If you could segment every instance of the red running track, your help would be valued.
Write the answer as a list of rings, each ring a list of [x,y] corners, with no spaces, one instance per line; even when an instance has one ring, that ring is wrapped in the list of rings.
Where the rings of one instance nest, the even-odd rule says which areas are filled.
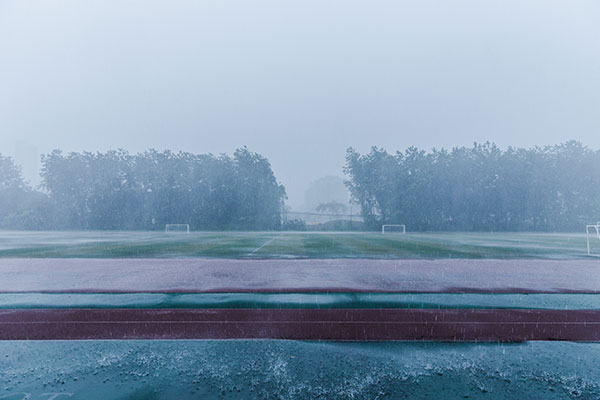
[[[507,342],[540,340],[600,341],[600,310],[484,310],[462,309],[458,310],[402,309],[329,309],[325,310],[289,309],[163,309],[159,310],[147,309],[80,309],[76,310],[0,310],[0,340],[27,340],[174,339],[276,339],[354,341],[424,340],[433,341],[482,341]]]

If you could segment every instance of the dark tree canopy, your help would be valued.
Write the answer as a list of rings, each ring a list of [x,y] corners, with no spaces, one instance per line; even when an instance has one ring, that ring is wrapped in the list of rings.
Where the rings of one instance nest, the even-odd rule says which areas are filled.
[[[4,156],[0,155],[0,221],[3,221],[14,216],[20,212],[20,202],[25,190],[24,191],[25,184],[22,178],[21,171],[14,163],[12,159]]]
[[[122,149],[103,153],[63,153],[58,150],[42,157],[42,187],[46,194],[36,193],[43,201],[30,207],[30,211],[38,220],[31,221],[29,228],[76,229],[163,229],[166,223],[185,223],[198,230],[216,230],[231,229],[264,230],[279,229],[281,225],[281,211],[285,193],[284,187],[278,184],[267,159],[242,147],[232,157],[225,155],[178,153],[151,150],[138,154],[130,154]],[[9,159],[0,158],[0,190],[3,201],[7,201],[9,191],[30,192],[20,177],[20,172]],[[0,215],[2,226],[23,227],[15,222],[17,218],[7,219],[7,215]],[[19,216],[18,212],[5,205],[1,210],[10,210],[12,216]]]
[[[458,147],[451,150],[435,150],[428,152],[412,147],[403,152],[390,153],[374,147],[368,154],[361,155],[351,148],[347,150],[345,172],[349,178],[347,184],[355,201],[360,204],[366,222],[373,230],[385,223],[404,223],[412,230],[487,230],[580,231],[585,224],[600,219],[600,152],[591,150],[575,140],[559,145],[527,149],[509,148],[503,151],[493,144],[475,144],[472,148]]]
[[[38,213],[34,212],[42,205],[41,202],[46,198],[43,194],[34,191],[30,189],[22,177],[21,169],[15,164],[11,158],[0,155],[0,227],[27,228],[38,228],[42,226]]]

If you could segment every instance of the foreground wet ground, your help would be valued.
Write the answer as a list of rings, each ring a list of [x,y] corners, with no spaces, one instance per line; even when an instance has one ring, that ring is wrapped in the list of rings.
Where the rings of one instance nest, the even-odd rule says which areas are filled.
[[[596,399],[600,398],[600,344],[561,342],[531,342],[516,344],[496,344],[421,342],[365,343],[303,342],[270,340],[225,341],[0,341],[0,399],[216,399],[396,399],[411,398],[464,399]]]
[[[235,234],[201,234],[178,237],[141,233],[78,238],[79,233],[44,233],[0,242],[0,274],[0,336],[8,340],[0,340],[0,399],[353,399],[454,398],[517,399],[600,399],[600,324],[600,265],[597,259],[581,255],[582,235],[484,235],[452,234],[383,237],[375,235]],[[331,342],[326,339],[376,340],[383,331],[384,339],[413,341],[387,342]],[[196,255],[239,259],[188,258]]]

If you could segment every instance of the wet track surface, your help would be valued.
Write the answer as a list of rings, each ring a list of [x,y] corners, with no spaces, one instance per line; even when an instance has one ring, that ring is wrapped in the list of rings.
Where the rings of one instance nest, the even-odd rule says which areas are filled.
[[[268,339],[366,341],[395,340],[485,341],[564,340],[577,341],[600,341],[600,276],[596,260],[280,260],[131,259],[4,259],[0,265],[0,328],[0,340],[95,339]],[[429,299],[408,298],[412,295],[429,295]],[[123,295],[129,296],[123,304],[117,300]],[[530,300],[526,295],[538,296]]]
[[[65,340],[148,339],[270,339],[348,341],[393,341],[402,340],[506,342],[516,342],[534,340],[600,341],[600,310],[588,310],[437,309],[342,309],[142,309],[99,309],[57,310],[0,310],[0,340]]]
[[[600,399],[600,343],[600,326],[600,263],[596,260],[366,260],[344,259],[294,260],[168,259],[5,259],[0,260],[0,387],[0,399],[234,399],[346,399],[463,398],[500,399],[512,398],[577,399]]]
[[[315,259],[303,260],[170,259],[0,259],[0,292],[188,292],[300,292],[305,291],[328,292],[373,292],[528,293],[600,293],[600,260],[469,260],[462,259],[428,260]]]

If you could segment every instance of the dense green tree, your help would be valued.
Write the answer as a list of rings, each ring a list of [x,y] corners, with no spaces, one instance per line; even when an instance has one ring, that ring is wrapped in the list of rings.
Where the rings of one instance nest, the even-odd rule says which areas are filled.
[[[210,154],[198,155],[192,153],[149,150],[143,153],[132,155],[123,150],[109,151],[105,153],[74,153],[64,154],[57,150],[43,157],[42,186],[48,193],[54,209],[56,227],[74,229],[163,229],[167,223],[189,223],[193,229],[279,229],[281,225],[281,207],[285,194],[284,187],[278,184],[268,161],[264,157],[243,148],[237,150],[232,158],[226,155],[215,156]]]
[[[533,230],[543,231],[581,230],[583,225],[600,218],[600,152],[591,150],[575,140],[560,145],[522,149],[509,148],[503,151],[492,143],[476,144],[472,148],[458,147],[451,150],[434,150],[428,152],[412,147],[392,155],[382,149],[372,148],[369,153],[362,155],[351,148],[347,150],[345,171],[349,178],[347,184],[355,201],[360,205],[366,223],[374,229],[385,223],[402,223],[414,230]]]
[[[0,155],[0,227],[5,228],[11,228],[28,229],[44,227],[45,219],[43,218],[46,198],[46,196],[31,189],[23,179],[20,167],[17,166],[11,158]]]
[[[251,152],[245,147],[235,151],[233,159],[237,191],[236,192],[238,206],[233,208],[237,210],[235,226],[242,229],[273,229],[280,226],[281,216],[285,194],[284,186],[278,184],[267,159],[256,153]]]
[[[0,191],[15,189],[22,189],[26,186],[24,181],[22,177],[22,173],[20,168],[16,166],[12,158],[3,156],[4,155],[0,154]]]

